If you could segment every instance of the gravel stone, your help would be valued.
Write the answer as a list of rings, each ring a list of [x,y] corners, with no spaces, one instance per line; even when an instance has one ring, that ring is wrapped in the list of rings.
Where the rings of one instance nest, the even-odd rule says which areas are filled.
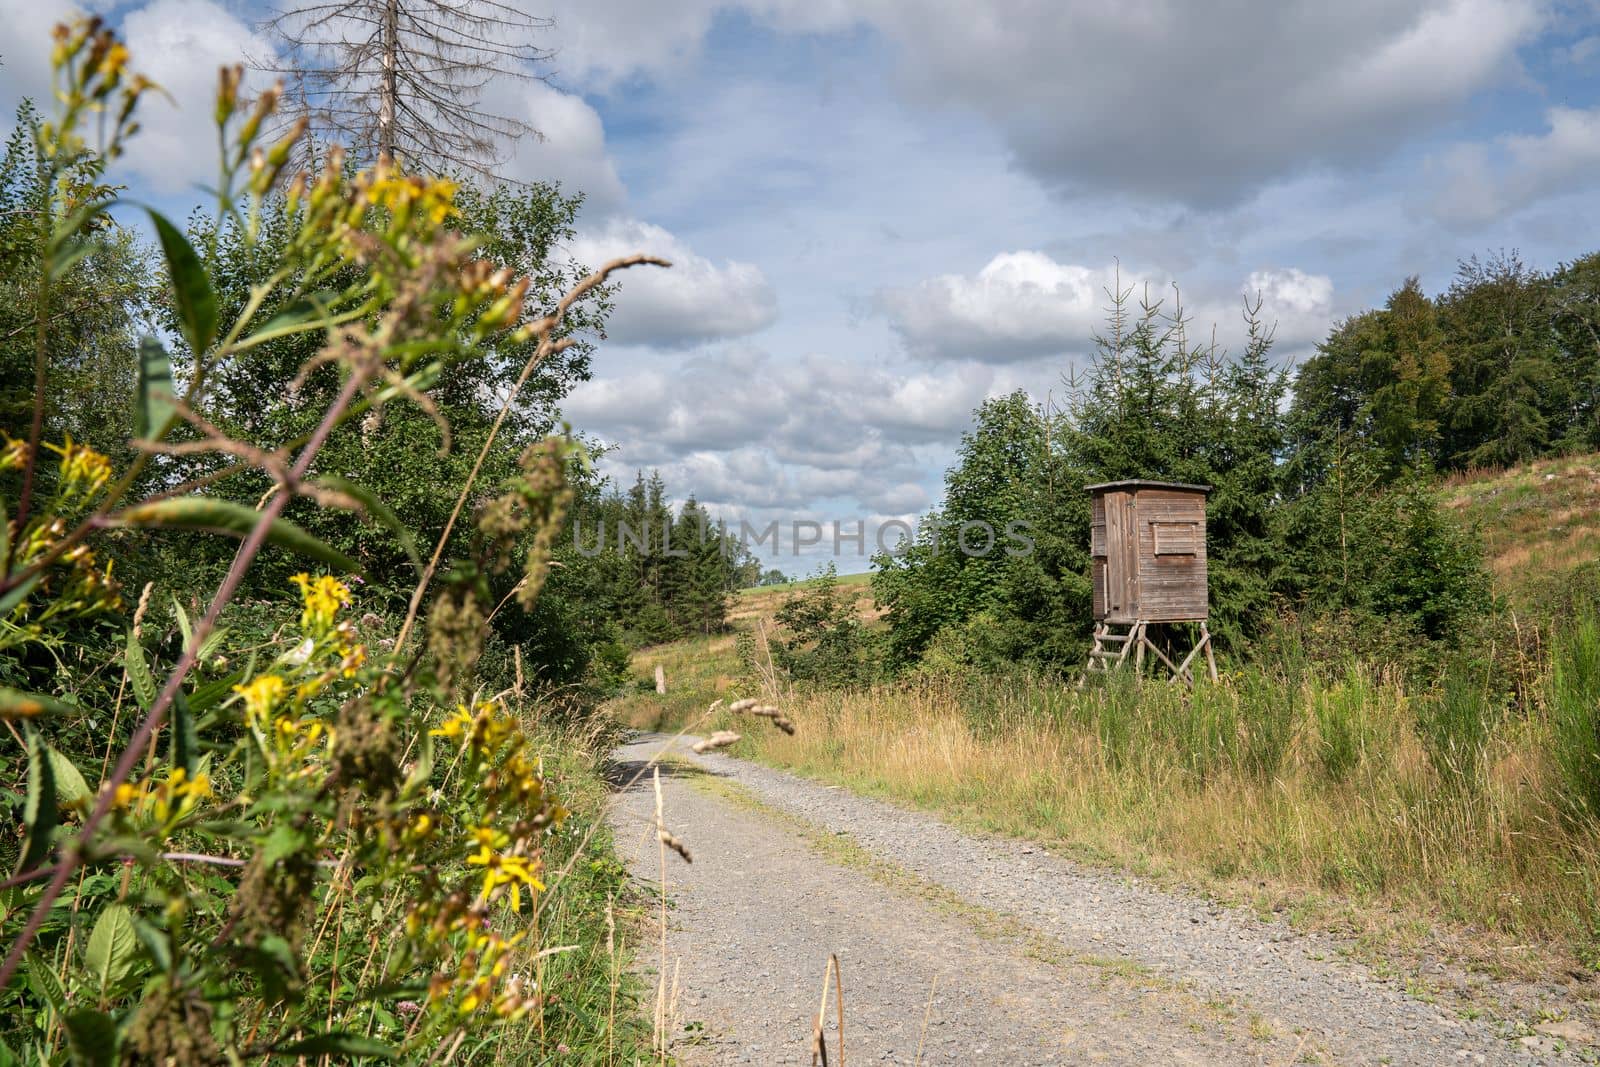
[[[1338,938],[1300,934],[1287,925],[1055,857],[1037,844],[958,831],[938,819],[719,753],[695,756],[688,747],[696,738],[645,734],[615,753],[616,780],[631,780],[665,752],[661,773],[669,828],[693,850],[692,865],[669,854],[669,971],[679,982],[677,1055],[688,1065],[810,1063],[810,1037],[827,956],[839,953],[845,992],[845,1050],[849,1061],[897,1064],[924,1064],[1284,1064],[1296,1061],[1359,1064],[1523,1064],[1579,1062],[1567,1042],[1457,1017],[1338,955]],[[620,793],[612,812],[618,850],[639,882],[654,888],[659,866],[648,774]],[[812,846],[807,834],[838,834],[850,849],[870,854],[877,873]],[[695,784],[701,774],[742,790],[770,811]],[[653,943],[640,947],[644,966],[654,973]]]

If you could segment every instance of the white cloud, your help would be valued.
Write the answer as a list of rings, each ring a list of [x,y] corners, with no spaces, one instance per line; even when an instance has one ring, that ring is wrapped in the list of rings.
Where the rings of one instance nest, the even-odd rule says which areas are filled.
[[[137,117],[141,128],[116,166],[120,177],[132,173],[158,195],[178,192],[215,178],[218,164],[212,110],[219,66],[244,61],[247,54],[264,57],[272,52],[239,18],[212,0],[158,0],[123,13],[120,30],[131,53],[130,68],[153,79],[164,92],[146,94]],[[10,109],[23,97],[31,97],[46,115],[50,109],[50,28],[78,13],[108,7],[102,3],[73,4],[47,0],[0,0],[0,19],[6,27],[6,43],[0,47],[0,99],[7,112],[0,117],[0,129],[10,125]],[[260,77],[246,77],[246,91],[265,83]]]
[[[244,22],[211,0],[158,0],[125,14],[122,27],[132,58],[131,67],[147,74],[173,98],[171,102],[154,93],[144,99],[140,112],[141,131],[131,143],[124,161],[159,193],[172,193],[192,188],[196,183],[214,179],[218,163],[212,111],[219,67],[244,61],[247,55],[262,57],[271,55],[271,46],[254,35]],[[266,83],[259,75],[247,78],[246,90]]]
[[[0,100],[5,101],[5,113],[0,114],[0,129],[9,129],[12,121],[11,109],[24,97],[29,97],[43,110],[50,106],[50,76],[51,30],[56,23],[66,20],[76,11],[82,10],[81,5],[50,0],[0,0],[0,21],[6,28],[5,41],[0,46]]]
[[[693,251],[683,241],[659,226],[636,220],[613,218],[600,228],[583,233],[571,244],[570,253],[585,266],[595,267],[613,258],[640,252],[661,256],[673,262],[671,269],[643,268],[621,275],[615,309],[607,323],[608,338],[619,344],[647,344],[667,347],[682,346],[709,339],[738,337],[765,328],[777,320],[777,296],[758,265],[733,260],[719,265]]]
[[[617,444],[604,469],[625,481],[636,467],[660,467],[675,494],[691,494],[717,508],[805,508],[818,499],[845,500],[856,511],[895,514],[923,509],[931,499],[925,481],[937,475],[917,449],[932,442],[948,445],[969,425],[971,412],[1001,382],[992,368],[958,365],[945,377],[901,373],[847,359],[817,355],[782,362],[749,346],[733,346],[675,362],[670,368],[656,365],[613,370],[608,377],[578,385],[564,405],[563,414],[580,430]]]
[[[1261,300],[1261,313],[1266,325],[1275,327],[1274,337],[1279,346],[1292,348],[1303,347],[1322,341],[1327,335],[1334,319],[1334,288],[1332,279],[1325,275],[1313,274],[1292,268],[1253,271],[1241,287],[1241,293],[1247,301]]]
[[[675,0],[670,4],[653,0],[556,0],[542,9],[550,12],[555,21],[553,36],[559,44],[554,64],[563,78],[607,89],[636,75],[668,75],[698,57],[702,43],[718,13],[735,7],[778,29],[799,32],[819,32],[842,28],[855,19],[851,6],[843,0],[749,0],[743,3],[730,3],[725,0]]]
[[[1020,166],[1052,189],[1112,192],[1212,206],[1236,201],[1267,182],[1315,166],[1348,167],[1385,153],[1517,70],[1517,50],[1549,22],[1547,0],[1248,0],[1222,5],[1191,3],[1007,0],[976,6],[964,0],[861,0],[851,5],[780,0],[691,0],[667,5],[639,0],[561,0],[557,8],[558,69],[565,75],[605,89],[639,75],[668,77],[694,61],[718,11],[737,8],[760,24],[790,31],[828,31],[866,22],[894,46],[901,81],[912,99],[981,114],[1002,133]]]
[[[1154,273],[1061,263],[1035,250],[998,254],[975,275],[944,275],[907,287],[878,293],[877,304],[913,355],[932,360],[971,360],[1000,365],[1026,363],[1047,356],[1086,352],[1105,327],[1112,292],[1128,292],[1134,307],[1147,294],[1173,311],[1171,279]],[[1331,278],[1294,268],[1254,270],[1233,293],[1196,294],[1183,289],[1183,312],[1193,333],[1215,325],[1224,344],[1239,342],[1244,298],[1262,298],[1262,316],[1268,325],[1276,323],[1279,343],[1293,345],[1321,338],[1332,316],[1333,286]],[[929,399],[951,388],[962,394],[959,382],[944,376],[905,382],[906,400]]]
[[[525,181],[558,181],[567,193],[584,193],[586,214],[590,218],[604,217],[621,208],[627,196],[607,150],[605,131],[599,114],[581,96],[565,93],[542,81],[509,86],[507,91],[522,94],[525,119],[543,135],[542,140],[528,138],[515,146],[512,156],[503,169],[506,176]]]
[[[976,359],[993,363],[1013,362],[1073,350],[1083,350],[1102,319],[1108,289],[1117,286],[1116,268],[1093,268],[1059,263],[1036,250],[998,254],[974,276],[945,274],[906,288],[884,290],[876,301],[913,354],[931,358]],[[1124,285],[1134,280],[1133,275],[1124,275]]]
[[[1417,194],[1418,201],[1437,218],[1456,225],[1471,226],[1489,223],[1547,197],[1593,188],[1600,183],[1600,107],[1585,109],[1554,107],[1545,113],[1546,130],[1539,134],[1508,134],[1491,143],[1458,144],[1430,161],[1428,171],[1439,179],[1437,185]]]

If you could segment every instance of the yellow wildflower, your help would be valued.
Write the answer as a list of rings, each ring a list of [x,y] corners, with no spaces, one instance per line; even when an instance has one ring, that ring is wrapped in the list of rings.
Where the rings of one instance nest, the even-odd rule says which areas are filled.
[[[457,183],[443,179],[425,179],[419,176],[402,176],[392,168],[385,166],[378,169],[367,192],[368,202],[389,212],[394,218],[397,228],[403,228],[412,215],[418,215],[435,227],[459,213],[453,202],[458,188]]]
[[[102,78],[114,79],[120,76],[129,58],[129,52],[125,45],[119,41],[114,43],[107,49],[98,66],[97,72]]]
[[[63,494],[89,496],[99,491],[111,478],[112,468],[107,457],[91,448],[73,443],[69,438],[62,447],[45,442],[45,447],[61,456],[60,469],[60,481]]]
[[[275,707],[282,701],[287,691],[286,682],[280,677],[273,674],[263,674],[256,677],[246,685],[235,685],[232,689],[243,697],[248,719],[253,723],[266,721]]]
[[[334,618],[340,609],[349,604],[351,597],[348,587],[336,579],[325,575],[313,579],[309,574],[302,573],[291,576],[291,581],[300,588],[304,606],[301,621],[302,628],[316,637],[324,635],[333,627]]]
[[[4,447],[0,451],[0,471],[20,468],[24,466],[28,452],[28,446],[26,442],[12,437],[8,434],[0,433],[0,437],[4,437]]]
[[[178,767],[172,770],[166,780],[158,784],[152,792],[155,816],[159,822],[166,823],[175,816],[180,817],[186,815],[194,809],[200,800],[213,795],[208,775],[203,772],[190,778],[184,768]]]
[[[520,911],[522,886],[526,886],[535,892],[543,891],[545,887],[535,873],[535,863],[526,857],[495,852],[485,845],[481,845],[479,852],[468,858],[468,864],[485,867],[481,896],[487,901],[496,889],[503,885],[509,887],[513,911]]]
[[[456,712],[446,719],[441,726],[430,731],[430,736],[438,736],[453,740],[461,739],[472,728],[474,721],[474,716],[468,712],[465,706],[458,706]]]

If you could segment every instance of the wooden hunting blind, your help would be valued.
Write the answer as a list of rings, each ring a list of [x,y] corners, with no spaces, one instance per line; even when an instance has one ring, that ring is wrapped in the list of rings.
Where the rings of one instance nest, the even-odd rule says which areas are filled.
[[[1150,651],[1181,680],[1192,683],[1191,663],[1203,648],[1211,677],[1217,676],[1207,627],[1208,607],[1205,500],[1210,486],[1134,479],[1088,485],[1092,503],[1090,539],[1095,639],[1087,670],[1104,672],[1133,658],[1135,665],[1142,668],[1145,652]],[[1178,623],[1198,623],[1200,637],[1180,664],[1151,640],[1151,626],[1169,627]]]

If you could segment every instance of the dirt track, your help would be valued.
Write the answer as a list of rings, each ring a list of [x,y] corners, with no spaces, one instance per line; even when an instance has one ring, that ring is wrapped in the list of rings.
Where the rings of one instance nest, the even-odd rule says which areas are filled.
[[[1577,1062],[1560,1037],[1464,1018],[1412,996],[1340,956],[1338,943],[1062,860],[1021,842],[962,834],[934,819],[723,755],[694,756],[685,742],[652,735],[616,752],[618,780],[632,778],[660,754],[668,825],[693,850],[693,865],[669,855],[669,974],[678,980],[676,1053],[686,1064],[805,1064],[827,956],[838,952],[844,978],[846,1063],[914,1064],[956,1064],[1176,1063],[1283,1064],[1294,1062],[1401,1064]],[[613,814],[619,850],[641,882],[654,886],[659,868],[648,774],[620,797]]]

